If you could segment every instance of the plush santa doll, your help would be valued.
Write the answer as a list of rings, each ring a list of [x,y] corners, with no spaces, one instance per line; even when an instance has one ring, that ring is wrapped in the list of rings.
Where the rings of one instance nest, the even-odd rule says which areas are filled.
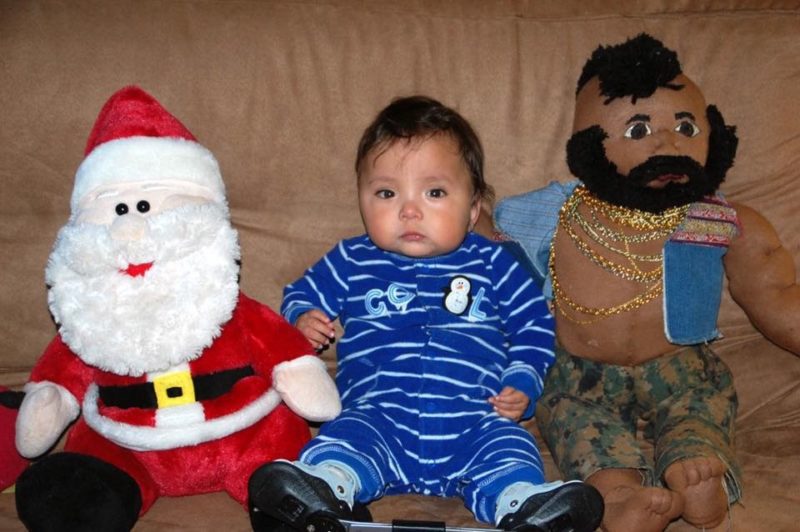
[[[49,307],[60,329],[34,368],[16,422],[16,446],[23,457],[38,457],[50,449],[73,421],[62,452],[52,454],[31,465],[17,481],[18,516],[32,530],[128,530],[160,495],[176,496],[223,490],[246,506],[249,479],[263,464],[280,458],[293,459],[310,436],[305,419],[320,421],[337,416],[340,406],[337,391],[325,368],[303,336],[269,308],[240,293],[238,282],[240,254],[217,161],[174,116],[138,87],[127,87],[114,94],[103,108],[88,140],[85,157],[76,174],[69,222],[60,231],[46,270]]]

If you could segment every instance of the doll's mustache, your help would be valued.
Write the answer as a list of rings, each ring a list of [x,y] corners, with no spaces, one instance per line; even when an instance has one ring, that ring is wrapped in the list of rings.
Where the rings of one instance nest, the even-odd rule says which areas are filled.
[[[665,175],[686,175],[689,179],[689,183],[701,180],[707,177],[705,168],[695,160],[687,156],[676,156],[658,155],[651,157],[630,171],[627,178],[630,183],[636,185],[645,186],[649,183]],[[670,182],[670,186],[682,186],[679,184]]]

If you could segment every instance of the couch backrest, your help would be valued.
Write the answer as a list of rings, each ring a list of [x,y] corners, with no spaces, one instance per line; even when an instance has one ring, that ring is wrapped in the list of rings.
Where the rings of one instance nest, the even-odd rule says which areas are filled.
[[[565,0],[557,2],[457,0],[436,2],[379,0],[277,1],[211,0],[29,1],[13,0],[0,2],[0,272],[0,361],[6,385],[19,383],[55,332],[47,307],[43,271],[58,228],[66,222],[73,181],[89,131],[103,102],[118,88],[134,82],[149,91],[185,124],[220,161],[243,250],[242,287],[252,296],[277,308],[284,287],[339,239],[362,231],[355,199],[353,160],[359,135],[378,110],[396,96],[423,92],[455,107],[473,123],[482,138],[487,156],[486,175],[500,197],[569,177],[563,149],[571,127],[575,83],[584,61],[599,44],[616,43],[646,30],[680,53],[684,69],[740,133],[740,153],[722,191],[759,209],[773,222],[785,244],[797,256],[800,243],[800,192],[796,183],[800,150],[800,1],[603,1]],[[726,296],[721,325],[729,337],[755,334],[741,313]]]

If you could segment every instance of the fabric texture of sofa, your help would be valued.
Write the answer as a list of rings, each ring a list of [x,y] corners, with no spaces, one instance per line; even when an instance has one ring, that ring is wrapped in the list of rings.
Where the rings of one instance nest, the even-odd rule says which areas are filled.
[[[277,309],[283,288],[341,238],[362,232],[356,204],[353,163],[359,135],[378,110],[396,96],[424,93],[458,109],[479,131],[487,156],[486,175],[500,198],[570,177],[565,163],[565,144],[571,129],[575,84],[584,61],[599,44],[618,43],[645,30],[679,53],[684,70],[738,130],[740,145],[736,162],[721,190],[731,199],[755,207],[770,220],[796,261],[800,255],[800,188],[796,182],[800,163],[800,2],[796,0],[558,0],[404,0],[117,0],[0,0],[0,272],[0,385],[20,390],[33,364],[56,331],[48,312],[43,272],[56,234],[68,217],[73,178],[91,127],[104,100],[123,85],[139,84],[179,118],[219,160],[243,251],[241,286],[247,294]],[[734,531],[797,531],[800,521],[800,359],[765,340],[726,293],[718,325],[725,336],[713,345],[733,371],[740,402],[735,443],[744,474],[744,498],[733,510]],[[159,501],[134,530],[249,530],[246,512],[225,495],[220,493]],[[375,520],[432,519],[460,526],[478,526],[458,500],[397,495],[371,505]],[[12,494],[0,494],[0,530],[21,530]],[[695,530],[679,520],[669,530]],[[545,451],[549,476],[558,474]],[[333,352],[324,355],[333,366]]]

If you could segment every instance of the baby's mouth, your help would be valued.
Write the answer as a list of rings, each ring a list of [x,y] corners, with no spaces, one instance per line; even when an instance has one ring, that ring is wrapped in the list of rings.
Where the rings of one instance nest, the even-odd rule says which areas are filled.
[[[417,232],[410,231],[402,234],[401,237],[403,240],[410,241],[418,241],[423,239],[425,237],[422,234]]]

